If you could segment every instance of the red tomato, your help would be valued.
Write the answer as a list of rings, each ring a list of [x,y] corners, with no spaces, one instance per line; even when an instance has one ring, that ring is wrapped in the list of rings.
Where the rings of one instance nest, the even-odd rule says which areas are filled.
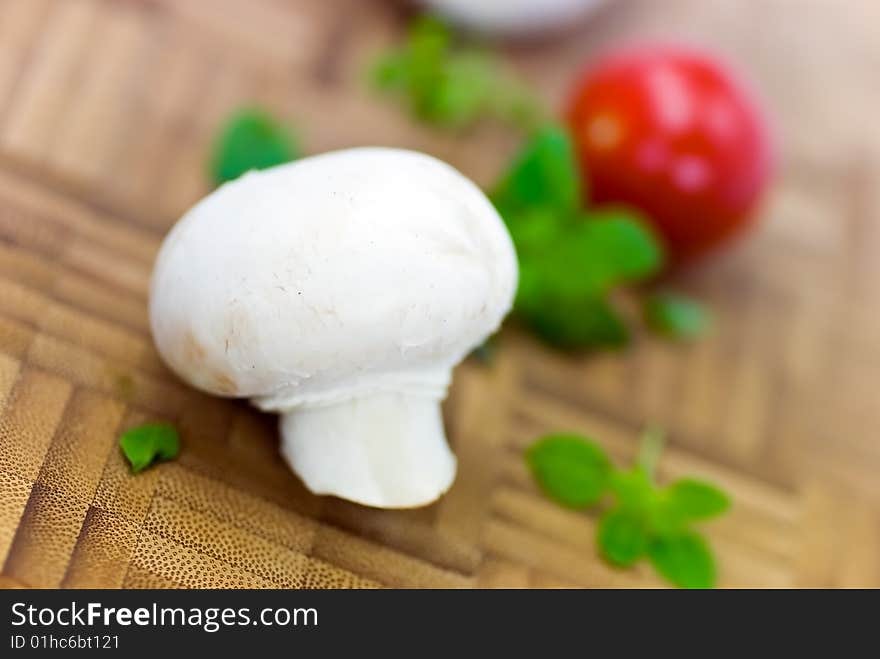
[[[755,205],[768,183],[774,160],[767,124],[752,94],[722,65],[710,56],[676,46],[654,46],[620,52],[606,57],[585,72],[576,85],[566,115],[573,131],[592,199],[598,202],[625,202],[644,210],[665,240],[673,262],[685,262],[715,247],[749,224]]]

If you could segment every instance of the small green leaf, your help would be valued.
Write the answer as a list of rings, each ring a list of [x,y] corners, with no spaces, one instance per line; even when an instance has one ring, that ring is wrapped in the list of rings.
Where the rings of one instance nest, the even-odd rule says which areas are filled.
[[[395,95],[406,104],[413,115],[424,122],[455,129],[465,128],[484,118],[491,117],[525,128],[533,126],[542,114],[533,94],[511,76],[489,52],[458,43],[448,26],[434,17],[426,16],[418,19],[411,26],[405,44],[381,56],[373,67],[371,77],[373,86],[380,91]]]
[[[476,121],[483,114],[488,113],[490,99],[487,94],[486,81],[492,77],[491,62],[480,53],[465,53],[446,62],[444,70],[432,86],[431,91],[425,98],[427,104],[422,109],[424,118],[452,127],[463,127]]]
[[[637,280],[654,272],[661,262],[661,251],[652,234],[636,219],[625,213],[606,210],[590,219],[579,219],[563,225],[555,214],[543,207],[510,216],[508,224],[519,257],[520,277],[515,304],[518,315],[547,342],[562,348],[620,347],[628,343],[629,333],[625,324],[607,298],[608,293],[621,284]]]
[[[647,551],[650,559],[658,573],[675,585],[682,588],[714,588],[716,581],[716,566],[711,550],[707,542],[698,534],[692,531],[683,531],[677,534],[653,537],[648,544]]]
[[[372,72],[372,79],[373,83],[377,88],[387,90],[395,90],[403,88],[407,83],[409,75],[409,62],[405,53],[399,52],[391,52],[379,59],[374,66]]]
[[[121,436],[119,441],[122,452],[130,464],[133,472],[137,473],[143,470],[157,460],[169,460],[175,458],[179,452],[180,444],[178,433],[174,427],[166,424],[145,424],[127,431]]]
[[[586,297],[573,301],[555,297],[549,291],[541,295],[539,305],[520,303],[517,307],[518,313],[537,335],[547,342],[562,349],[603,348],[610,349],[621,348],[627,344],[630,337],[628,329],[615,309],[608,301],[599,297]],[[529,270],[525,268],[525,286],[529,286]]]
[[[532,208],[528,208],[518,213],[510,213],[504,218],[521,260],[533,260],[540,259],[552,253],[558,242],[561,234],[565,231],[565,227],[561,222],[559,215],[551,207],[537,206]]]
[[[210,168],[212,177],[217,185],[237,178],[249,170],[263,169],[288,162],[297,158],[300,152],[290,132],[266,112],[257,108],[249,108],[238,111],[224,125],[214,145]]]
[[[663,491],[664,506],[665,512],[681,522],[693,521],[715,517],[727,511],[730,506],[730,499],[722,490],[709,483],[689,478],[683,478],[676,481]]]
[[[614,509],[606,512],[601,518],[597,532],[597,541],[604,558],[613,564],[622,567],[627,567],[632,565],[644,555],[648,541],[646,529],[640,517],[632,512],[624,509]]]
[[[662,254],[659,245],[648,229],[634,217],[624,213],[607,212],[564,224],[551,212],[539,209],[516,216],[508,222],[524,276],[523,290],[519,291],[519,302],[530,306],[534,300],[541,306],[547,306],[541,300],[551,298],[569,311],[584,298],[600,297],[622,284],[637,281],[655,273],[662,263]]]
[[[546,121],[546,112],[530,88],[522,84],[511,76],[507,75],[496,78],[498,84],[494,85],[489,100],[490,113],[499,120],[519,129],[526,133],[532,132],[539,126]]]
[[[427,72],[436,64],[442,62],[443,57],[451,48],[453,44],[453,35],[449,26],[437,17],[429,15],[422,15],[415,19],[409,27],[406,44],[404,51],[408,53],[417,70]]]
[[[630,469],[614,471],[609,481],[609,485],[617,500],[622,508],[644,512],[652,505],[654,497],[654,487],[648,475],[643,468],[637,466]]]
[[[559,216],[576,212],[582,201],[580,173],[576,161],[572,142],[566,128],[552,124],[543,127],[534,134],[521,150],[491,196],[500,213],[507,219],[530,209],[539,208],[550,210]]]
[[[561,504],[573,508],[582,508],[596,502],[606,490],[608,478],[612,466],[605,452],[594,442],[578,435],[558,434],[544,437],[531,446],[526,453],[526,460],[536,480],[546,494]]]
[[[594,260],[594,278],[599,285],[608,286],[614,284],[635,282],[654,275],[662,268],[664,260],[664,254],[662,245],[641,215],[634,210],[620,206],[602,206],[594,208],[587,214],[584,224],[587,228],[582,239],[589,245],[590,258]]]
[[[667,337],[675,339],[688,340],[696,338],[707,330],[711,323],[709,314],[703,306],[698,303],[683,296],[666,292],[659,292],[648,297],[643,303],[643,314],[646,324],[657,333]]]

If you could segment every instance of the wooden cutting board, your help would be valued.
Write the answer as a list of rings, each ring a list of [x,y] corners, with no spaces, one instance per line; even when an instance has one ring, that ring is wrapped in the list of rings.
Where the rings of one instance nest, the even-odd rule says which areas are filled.
[[[522,449],[543,432],[565,429],[591,433],[620,461],[633,458],[639,429],[648,422],[668,427],[671,444],[660,465],[662,479],[689,473],[717,480],[736,498],[733,512],[707,527],[719,555],[724,586],[880,586],[880,129],[880,5],[872,0],[668,0],[621,0],[590,21],[542,44],[508,46],[509,60],[555,103],[583,58],[610,43],[640,37],[682,37],[727,53],[755,80],[774,112],[780,137],[781,172],[758,231],[736,248],[676,283],[710,303],[718,319],[714,333],[692,346],[670,346],[645,335],[627,353],[587,358],[555,354],[514,329],[504,330],[497,360],[489,367],[469,362],[458,369],[445,415],[461,466],[457,482],[443,501],[422,510],[389,513],[309,494],[278,458],[274,420],[238,403],[204,396],[184,386],[163,367],[150,341],[146,311],[148,275],[161,238],[181,212],[207,191],[204,153],[221,119],[242,103],[261,103],[296,123],[309,153],[359,144],[399,145],[435,153],[487,185],[516,145],[512,137],[490,128],[465,137],[432,134],[365,90],[364,71],[371,55],[398,36],[403,19],[388,2],[357,0],[1,0],[0,5],[0,564],[4,586],[208,587],[513,586],[645,586],[659,583],[649,570],[615,571],[597,559],[593,540],[595,517],[561,510],[539,495],[522,465]],[[165,419],[180,427],[185,445],[179,460],[131,477],[115,444],[120,431],[148,419]]]

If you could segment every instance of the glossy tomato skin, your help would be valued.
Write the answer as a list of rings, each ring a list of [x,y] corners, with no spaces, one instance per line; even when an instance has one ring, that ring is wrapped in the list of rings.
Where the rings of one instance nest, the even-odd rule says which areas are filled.
[[[718,60],[700,52],[676,46],[652,46],[618,52],[601,59],[578,79],[567,108],[567,118],[576,142],[589,193],[593,202],[626,202],[643,210],[663,237],[674,263],[688,262],[723,243],[750,223],[756,206],[769,181],[775,160],[767,123],[752,93]]]

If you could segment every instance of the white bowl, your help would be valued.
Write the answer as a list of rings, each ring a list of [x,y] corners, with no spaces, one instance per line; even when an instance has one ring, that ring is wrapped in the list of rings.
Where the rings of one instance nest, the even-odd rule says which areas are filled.
[[[417,0],[421,5],[451,21],[466,28],[489,34],[520,35],[558,28],[573,20],[585,17],[608,0]]]

